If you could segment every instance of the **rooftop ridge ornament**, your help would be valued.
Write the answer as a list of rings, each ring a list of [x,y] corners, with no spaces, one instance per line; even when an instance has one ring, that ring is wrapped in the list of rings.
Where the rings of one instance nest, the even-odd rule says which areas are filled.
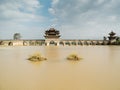
[[[112,31],[108,34],[111,36],[112,36],[116,35],[115,31],[114,33],[113,30],[110,30]]]

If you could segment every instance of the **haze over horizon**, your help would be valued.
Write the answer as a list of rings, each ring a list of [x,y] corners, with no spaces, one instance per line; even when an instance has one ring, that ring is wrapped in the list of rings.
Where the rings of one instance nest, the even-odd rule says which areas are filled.
[[[108,34],[112,29],[119,37],[120,35],[120,10],[119,12],[120,5],[120,1],[118,0],[0,0],[0,39],[12,39],[15,32],[16,33],[20,33],[22,37],[22,39],[41,39],[45,38],[43,37],[45,30],[46,30],[52,27],[60,31],[61,37],[61,38],[66,39],[103,39],[103,36],[108,36]]]

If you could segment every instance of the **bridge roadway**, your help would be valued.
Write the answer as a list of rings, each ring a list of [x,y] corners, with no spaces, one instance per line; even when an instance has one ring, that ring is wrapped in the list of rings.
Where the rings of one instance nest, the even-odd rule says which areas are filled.
[[[52,45],[59,46],[60,45],[64,46],[68,45],[66,46],[80,45],[107,45],[108,41],[106,40],[107,41],[99,40],[82,40],[72,39],[74,40],[70,39],[66,39],[68,40],[63,39],[59,39],[58,41],[58,39],[56,40],[52,39],[54,40],[46,39],[48,40],[42,39],[38,40],[0,40],[0,46],[48,46]]]

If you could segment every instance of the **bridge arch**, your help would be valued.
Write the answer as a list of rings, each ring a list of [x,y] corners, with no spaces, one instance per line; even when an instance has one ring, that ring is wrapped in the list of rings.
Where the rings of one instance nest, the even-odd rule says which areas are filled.
[[[84,44],[80,41],[78,41],[78,45],[82,45]]]
[[[71,45],[69,41],[67,41],[66,40],[65,45],[69,45],[70,46]]]
[[[8,44],[8,46],[13,46],[13,42],[10,41]]]
[[[73,41],[72,40],[71,45],[77,45],[76,42],[77,41]]]
[[[57,43],[53,40],[52,39],[49,43],[49,45],[57,45]]]
[[[64,43],[65,42],[61,41],[60,40],[59,45],[64,45]]]
[[[23,41],[23,45],[26,46],[28,45],[28,42],[27,41]]]

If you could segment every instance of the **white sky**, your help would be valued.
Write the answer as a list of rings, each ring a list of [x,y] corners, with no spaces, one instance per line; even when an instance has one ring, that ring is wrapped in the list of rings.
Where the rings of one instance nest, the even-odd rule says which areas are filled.
[[[54,27],[58,30],[59,30],[63,39],[103,39],[103,36],[107,36],[110,31],[112,30],[117,33],[118,36],[120,36],[120,9],[119,11],[120,5],[120,0],[0,0],[0,39],[12,39],[14,33],[20,33],[22,37],[22,39],[41,39],[45,38],[43,37],[45,30],[51,28],[49,27]]]

